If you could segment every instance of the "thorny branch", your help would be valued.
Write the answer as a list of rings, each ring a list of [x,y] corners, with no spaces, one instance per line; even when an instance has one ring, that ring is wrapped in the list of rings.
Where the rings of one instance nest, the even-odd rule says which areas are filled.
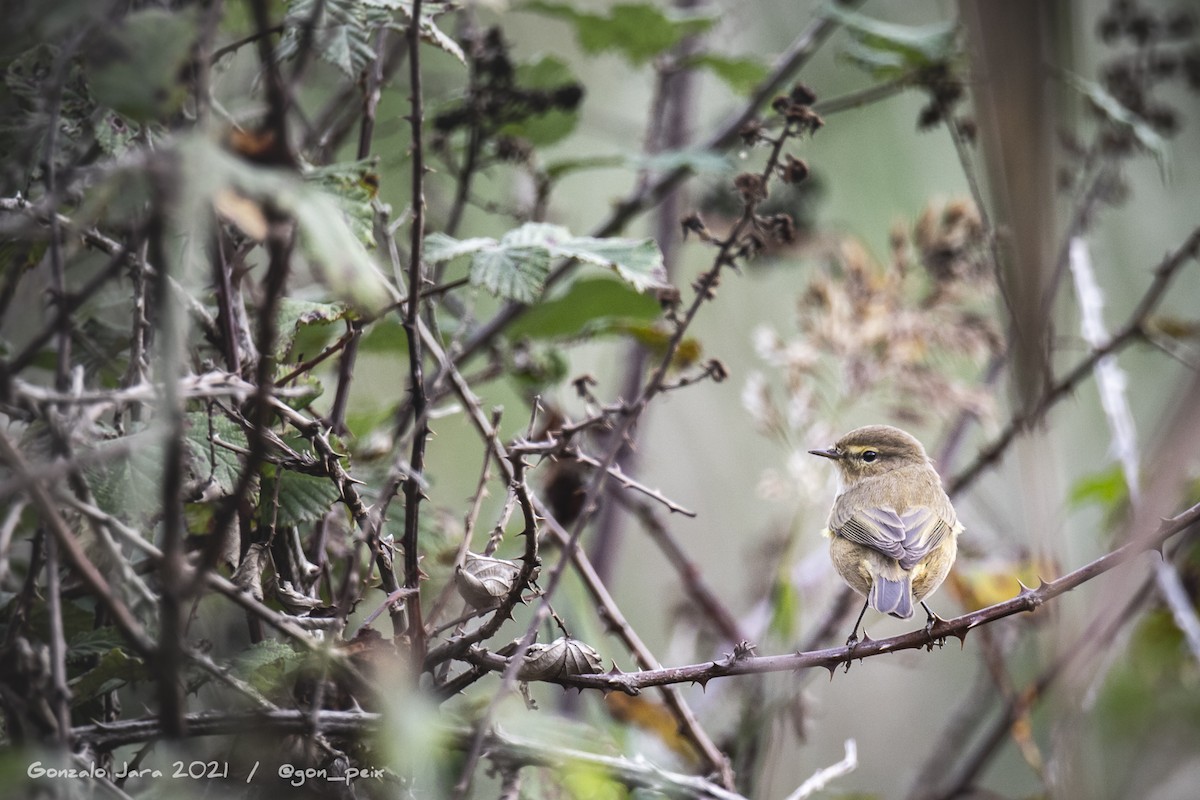
[[[706,683],[713,678],[824,667],[832,673],[837,667],[854,661],[905,650],[928,648],[952,636],[964,641],[972,629],[1021,613],[1035,610],[1045,603],[1148,551],[1157,551],[1165,541],[1200,522],[1200,503],[1161,523],[1157,531],[1140,534],[1125,544],[1055,580],[1043,582],[1036,588],[1025,587],[1013,598],[952,619],[936,621],[928,633],[923,629],[879,640],[865,639],[853,647],[845,646],[786,655],[752,656],[736,651],[722,660],[688,666],[623,673],[615,671],[601,675],[582,675],[553,679],[564,686],[622,691],[632,695],[647,687],[683,683]],[[475,663],[493,670],[504,670],[510,661],[502,656],[476,651],[469,655]]]

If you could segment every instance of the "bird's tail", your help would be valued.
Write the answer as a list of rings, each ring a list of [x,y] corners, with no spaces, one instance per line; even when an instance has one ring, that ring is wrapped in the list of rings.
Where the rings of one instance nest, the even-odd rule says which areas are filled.
[[[911,577],[906,575],[900,579],[894,580],[878,575],[871,587],[868,597],[868,602],[871,607],[883,613],[890,614],[895,617],[906,619],[911,618],[914,614],[911,581]]]

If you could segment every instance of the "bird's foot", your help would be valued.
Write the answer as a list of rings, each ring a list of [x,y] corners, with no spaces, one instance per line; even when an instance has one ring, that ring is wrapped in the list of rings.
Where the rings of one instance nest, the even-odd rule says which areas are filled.
[[[930,652],[935,644],[940,647],[945,644],[945,636],[934,637],[933,631],[938,624],[947,622],[946,620],[925,607],[927,614],[927,622],[925,627],[925,631],[928,641],[926,647]]]

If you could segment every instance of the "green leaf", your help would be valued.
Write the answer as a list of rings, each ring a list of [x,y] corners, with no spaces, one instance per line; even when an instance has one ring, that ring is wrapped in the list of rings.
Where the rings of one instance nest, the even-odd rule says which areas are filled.
[[[420,37],[423,41],[440,49],[457,59],[459,63],[465,66],[466,62],[465,54],[457,43],[434,24],[433,19],[444,11],[449,10],[450,4],[443,6],[437,6],[423,5],[419,30]],[[407,18],[411,20],[413,3],[405,0],[362,0],[366,5],[381,6],[389,8],[399,8],[403,10]]]
[[[305,659],[304,655],[278,640],[269,638],[253,645],[239,655],[235,663],[235,672],[265,694],[271,694],[277,689],[287,686],[293,673],[301,667]]]
[[[355,79],[376,56],[370,44],[375,31],[394,22],[393,8],[351,0],[290,0],[283,22],[284,31],[276,48],[276,58],[282,60],[290,59],[296,56],[307,37],[311,36],[314,49],[321,59],[335,66],[351,79]]]
[[[652,239],[635,240],[614,238],[573,237],[564,227],[541,223],[528,223],[505,234],[500,241],[481,238],[459,241],[442,234],[434,234],[427,238],[426,258],[433,263],[441,263],[462,255],[472,254],[470,278],[472,284],[485,287],[494,294],[523,303],[532,303],[540,295],[553,258],[571,258],[610,269],[638,291],[667,287],[661,253]]]
[[[139,431],[124,437],[97,441],[94,446],[84,451],[96,459],[82,468],[100,509],[124,520],[137,519],[151,512],[157,505],[164,456],[161,435],[153,431]],[[111,455],[116,448],[128,449],[124,454]]]
[[[305,327],[315,325],[323,326],[352,316],[351,309],[343,303],[321,303],[282,297],[279,301],[277,313],[277,335],[276,348],[277,356],[281,361],[289,358],[298,334]]]
[[[356,237],[366,248],[373,248],[375,244],[374,226],[375,210],[373,202],[378,195],[380,175],[375,171],[376,165],[374,158],[359,161],[333,164],[307,170],[304,174],[305,181],[318,187],[338,201],[348,223]]]
[[[186,434],[190,451],[190,471],[193,478],[198,479],[210,477],[223,496],[232,494],[237,484],[242,468],[241,456],[233,450],[219,445],[209,445],[210,430],[222,442],[244,450],[248,447],[248,441],[242,428],[223,414],[214,410],[211,419],[207,411],[189,412],[186,418]]]
[[[395,355],[403,355],[407,358],[407,336],[402,324],[391,317],[385,317],[372,324],[361,337],[359,345],[359,352],[385,353]]]
[[[275,518],[277,526],[282,527],[295,525],[320,519],[339,498],[338,490],[331,480],[289,470],[282,470],[277,477],[279,489],[278,494],[278,512]],[[262,495],[265,500],[272,496],[265,489]]]
[[[72,637],[68,643],[67,654],[69,661],[77,661],[88,658],[102,656],[115,648],[119,648],[125,645],[125,641],[114,626],[103,626],[103,627],[82,631]]]
[[[780,641],[790,641],[794,638],[795,628],[795,622],[799,617],[800,604],[799,597],[793,584],[786,574],[779,574],[773,586],[769,629]]]
[[[130,656],[121,648],[113,648],[105,652],[96,666],[69,682],[72,692],[72,705],[79,705],[94,697],[129,683],[151,677],[143,661],[139,658]]]
[[[502,242],[495,247],[482,250],[473,257],[470,275],[471,283],[485,288],[497,296],[523,303],[532,303],[539,297],[550,269],[551,257],[546,247],[519,245],[506,245]]]
[[[1098,505],[1106,511],[1112,511],[1117,505],[1126,501],[1128,497],[1128,489],[1123,470],[1119,464],[1115,464],[1107,469],[1084,476],[1077,481],[1070,491],[1069,502],[1072,507],[1079,507],[1090,505]]]
[[[191,53],[191,46],[196,34],[194,13],[150,8],[130,13],[114,27],[96,29],[99,33],[86,44],[87,81],[97,102],[135,120],[146,121],[163,118],[179,109],[186,97],[186,89],[181,78],[181,72]]]
[[[447,262],[463,255],[473,254],[496,245],[496,239],[482,237],[463,240],[458,240],[440,232],[435,232],[426,237],[423,250],[426,261],[434,264]]]
[[[908,26],[881,21],[830,3],[825,6],[823,13],[841,24],[853,41],[844,54],[879,79],[894,78],[906,73],[950,60],[955,56],[957,23],[953,21],[940,22],[921,26]]]
[[[563,296],[537,304],[506,329],[513,339],[525,337],[536,339],[568,338],[585,335],[591,330],[615,320],[648,322],[658,318],[662,308],[654,298],[636,291],[626,284],[605,276],[576,280]]]
[[[575,237],[553,248],[554,254],[560,257],[565,256],[610,269],[639,292],[649,289],[668,288],[662,254],[654,240],[650,239],[635,240],[610,238]]]
[[[635,65],[640,65],[672,48],[687,36],[704,32],[713,26],[717,20],[711,16],[669,16],[662,10],[651,4],[620,3],[609,7],[607,15],[579,11],[571,5],[543,0],[534,0],[524,5],[523,9],[566,21],[574,27],[576,38],[586,53],[594,54],[614,50]]]
[[[769,68],[759,60],[751,57],[736,57],[707,53],[692,57],[686,62],[687,66],[702,68],[709,70],[739,94],[748,95],[766,80],[769,74]]]

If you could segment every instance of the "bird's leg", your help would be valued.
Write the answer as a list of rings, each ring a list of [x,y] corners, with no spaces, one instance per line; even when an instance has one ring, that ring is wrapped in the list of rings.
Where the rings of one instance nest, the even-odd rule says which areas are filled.
[[[933,641],[932,631],[936,623],[945,621],[928,607],[924,601],[921,601],[920,604],[927,614],[927,623],[925,627],[926,633],[930,640],[930,645],[932,646]]]
[[[850,636],[846,642],[846,646],[852,648],[856,646],[858,642],[857,632],[860,624],[865,615],[868,605],[868,601],[864,601],[862,609],[857,619],[854,627]]]

